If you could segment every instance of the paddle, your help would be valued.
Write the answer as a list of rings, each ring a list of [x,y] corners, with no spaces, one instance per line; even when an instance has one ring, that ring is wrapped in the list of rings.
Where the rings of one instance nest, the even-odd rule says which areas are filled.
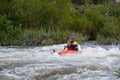
[[[55,49],[52,49],[54,53],[56,52]]]
[[[53,53],[55,53],[57,51],[54,49],[52,49]],[[62,50],[63,52],[66,48],[65,46],[64,49]]]
[[[51,54],[53,54],[57,51],[54,49],[53,49],[52,50]]]
[[[52,53],[50,54],[53,54],[57,51],[54,49],[52,49]],[[64,51],[66,49],[64,48],[62,51]]]

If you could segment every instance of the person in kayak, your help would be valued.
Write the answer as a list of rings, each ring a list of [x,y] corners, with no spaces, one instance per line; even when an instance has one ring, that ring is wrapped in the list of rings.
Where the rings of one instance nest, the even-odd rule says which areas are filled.
[[[67,44],[67,46],[64,46],[64,51],[67,47],[67,50],[73,50],[78,51],[78,42],[74,41],[74,36],[69,36]]]

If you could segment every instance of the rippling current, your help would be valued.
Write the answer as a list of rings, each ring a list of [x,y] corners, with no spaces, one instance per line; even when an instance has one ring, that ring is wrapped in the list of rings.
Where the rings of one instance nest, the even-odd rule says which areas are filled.
[[[118,45],[112,45],[106,46],[100,45],[91,45],[87,44],[81,45],[79,46],[80,50],[80,54],[61,55],[58,55],[57,52],[58,51],[62,50],[65,44],[59,44],[61,45],[56,45],[40,47],[0,47],[0,80],[120,80],[120,77],[116,76],[117,72],[120,71],[120,46]],[[54,54],[51,49],[55,49],[56,51]]]

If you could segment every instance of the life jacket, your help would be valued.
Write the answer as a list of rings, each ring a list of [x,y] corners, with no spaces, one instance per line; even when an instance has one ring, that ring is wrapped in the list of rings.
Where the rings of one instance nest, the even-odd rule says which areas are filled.
[[[78,51],[78,43],[75,41],[71,42],[71,45],[66,47],[68,48],[66,49],[70,50],[74,50]]]

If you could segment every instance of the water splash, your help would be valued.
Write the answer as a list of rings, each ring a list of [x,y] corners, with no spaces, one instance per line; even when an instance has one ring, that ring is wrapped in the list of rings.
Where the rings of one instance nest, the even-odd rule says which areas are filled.
[[[39,47],[24,48],[14,47],[15,48],[7,47],[0,47],[0,80],[119,80],[119,78],[118,77],[114,75],[116,70],[119,70],[120,66],[120,51],[119,46],[111,46],[113,45],[105,46],[101,45],[103,46],[96,45],[92,46],[84,45],[79,46],[79,49],[83,52],[80,54],[62,55],[58,55],[57,52],[58,51],[62,50],[65,44],[60,44],[62,45],[58,45]],[[52,54],[52,49],[56,49],[56,53]]]

